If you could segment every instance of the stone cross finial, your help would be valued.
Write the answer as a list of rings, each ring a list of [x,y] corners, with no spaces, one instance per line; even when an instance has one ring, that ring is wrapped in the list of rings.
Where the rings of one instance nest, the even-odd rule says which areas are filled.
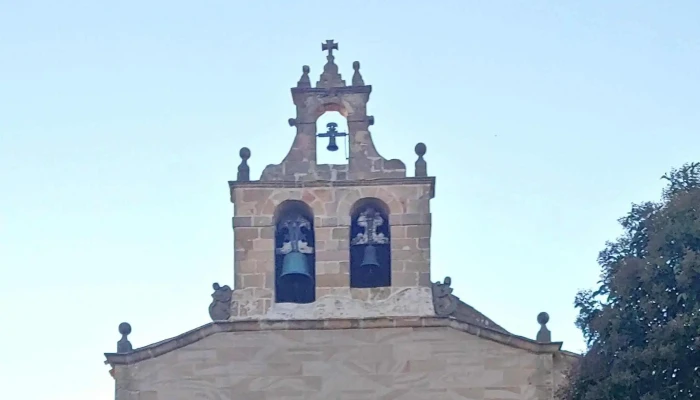
[[[423,157],[427,150],[427,146],[423,143],[418,143],[415,147],[415,152],[417,156],[418,154],[418,159],[415,163],[415,177],[427,177],[427,163]]]
[[[317,88],[326,88],[345,87],[346,83],[342,79],[341,75],[338,71],[338,66],[335,64],[334,59],[333,50],[338,50],[338,43],[335,43],[334,40],[326,40],[326,42],[322,44],[322,51],[328,51],[327,62],[324,66],[323,71],[317,84]]]
[[[334,40],[330,39],[332,40],[326,40],[326,42],[322,44],[322,51],[328,51],[328,59],[333,58],[333,53],[332,55],[333,50],[338,50],[338,43],[334,42]]]
[[[133,349],[131,344],[127,337],[131,332],[131,327],[129,323],[124,322],[119,325],[118,330],[122,337],[117,344],[117,353],[127,353],[132,351]]]
[[[541,327],[536,337],[536,341],[542,343],[551,343],[551,333],[546,326],[549,320],[549,316],[547,312],[542,312],[537,315],[537,320]]]
[[[239,152],[239,156],[240,156],[242,160],[238,168],[237,181],[250,181],[250,170],[247,161],[250,157],[251,153],[250,149],[246,147],[242,147]]]

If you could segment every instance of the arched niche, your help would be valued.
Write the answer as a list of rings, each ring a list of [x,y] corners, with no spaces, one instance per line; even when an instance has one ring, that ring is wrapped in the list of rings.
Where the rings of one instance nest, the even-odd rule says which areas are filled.
[[[274,213],[275,235],[275,301],[279,303],[310,303],[315,301],[315,242],[313,222],[314,218],[311,208],[304,202],[297,200],[286,200],[278,205]]]
[[[386,287],[391,285],[391,246],[389,208],[382,200],[375,198],[364,198],[357,201],[352,207],[350,213],[351,220],[350,231],[350,286],[357,288]]]

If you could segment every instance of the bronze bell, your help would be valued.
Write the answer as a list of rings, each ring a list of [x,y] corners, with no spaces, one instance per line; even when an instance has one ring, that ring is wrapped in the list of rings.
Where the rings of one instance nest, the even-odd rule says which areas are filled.
[[[301,283],[307,283],[308,281],[313,279],[310,271],[310,267],[308,264],[306,255],[298,251],[292,251],[284,256],[281,273],[279,278],[281,282],[286,285],[289,284],[293,285]]]
[[[363,259],[360,267],[372,268],[376,268],[380,266],[379,261],[378,263],[376,248],[370,244],[365,247]]]
[[[329,143],[326,149],[332,152],[336,151],[340,148],[337,145],[335,136],[329,136]]]

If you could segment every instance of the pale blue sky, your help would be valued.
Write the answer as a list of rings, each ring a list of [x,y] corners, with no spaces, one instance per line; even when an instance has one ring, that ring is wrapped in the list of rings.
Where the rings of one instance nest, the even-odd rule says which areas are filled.
[[[620,232],[616,219],[628,211],[631,202],[658,198],[664,171],[700,157],[700,3],[693,1],[355,1],[345,2],[303,1],[0,1],[0,320],[0,383],[3,398],[69,400],[113,399],[113,385],[101,353],[116,350],[118,323],[128,321],[133,325],[132,344],[140,347],[207,323],[212,281],[232,284],[232,229],[227,181],[235,178],[240,146],[252,148],[251,173],[256,179],[265,165],[281,161],[295,133],[286,121],[295,114],[289,91],[307,63],[315,81],[325,60],[319,45],[328,38],[340,42],[336,60],[346,80],[352,77],[352,61],[360,60],[365,81],[374,87],[368,111],[377,118],[371,132],[378,149],[386,158],[401,158],[413,169],[415,142],[426,142],[429,173],[437,177],[436,197],[433,201],[433,279],[451,275],[456,294],[514,333],[535,337],[537,312],[548,310],[553,338],[572,351],[584,348],[572,304],[576,290],[593,286],[598,278],[597,252]]]

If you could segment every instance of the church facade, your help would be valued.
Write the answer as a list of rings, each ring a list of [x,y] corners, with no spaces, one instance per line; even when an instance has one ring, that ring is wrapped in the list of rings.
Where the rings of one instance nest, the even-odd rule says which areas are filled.
[[[562,343],[551,341],[545,312],[536,317],[542,328],[535,339],[514,335],[452,294],[450,277],[438,282],[430,274],[431,215],[430,200],[435,196],[435,178],[428,175],[424,143],[414,146],[417,156],[411,177],[403,161],[383,158],[373,144],[369,128],[375,122],[367,107],[372,87],[365,84],[356,61],[350,85],[341,77],[332,52],[339,47],[331,40],[321,46],[329,53],[319,80],[312,86],[309,67],[304,66],[301,78],[291,92],[297,115],[288,122],[297,132],[288,154],[280,164],[267,165],[259,180],[251,180],[247,163],[252,152],[242,147],[237,179],[228,183],[234,209],[234,288],[216,283],[209,311],[212,322],[176,337],[135,349],[128,340],[131,326],[121,323],[117,352],[105,354],[116,384],[116,400],[165,400],[380,399],[510,399],[535,400],[551,399],[577,355],[561,350]],[[338,150],[337,140],[348,140],[348,163],[343,165],[317,165],[317,151]],[[347,119],[347,132],[339,132],[336,124],[329,122],[326,132],[317,132],[316,121],[328,111],[337,111]],[[326,149],[316,149],[318,137],[329,140]]]

